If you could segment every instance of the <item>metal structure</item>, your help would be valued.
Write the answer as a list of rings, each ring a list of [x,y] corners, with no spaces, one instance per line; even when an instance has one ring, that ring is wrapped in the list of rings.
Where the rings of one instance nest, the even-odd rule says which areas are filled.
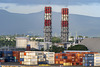
[[[50,7],[45,7],[45,15],[44,28],[44,42],[51,42],[52,33],[51,35],[52,31],[52,24],[51,26],[52,22],[51,23],[52,19],[51,17],[52,15],[52,8]]]
[[[68,36],[69,32],[68,21],[68,15],[69,11],[68,13],[68,8],[62,8],[62,13],[61,26],[61,42],[68,42],[68,39],[69,35]]]

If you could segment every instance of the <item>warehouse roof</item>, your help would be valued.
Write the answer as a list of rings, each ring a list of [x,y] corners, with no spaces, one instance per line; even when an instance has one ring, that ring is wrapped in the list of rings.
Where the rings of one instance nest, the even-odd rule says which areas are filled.
[[[90,51],[100,52],[100,38],[87,38],[83,40],[82,40],[80,44],[82,44],[86,46]]]

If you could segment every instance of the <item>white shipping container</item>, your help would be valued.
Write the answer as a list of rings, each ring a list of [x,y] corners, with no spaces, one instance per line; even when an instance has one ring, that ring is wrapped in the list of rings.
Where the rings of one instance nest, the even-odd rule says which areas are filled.
[[[31,61],[37,61],[37,59],[31,59]]]
[[[37,59],[37,56],[27,56],[29,55],[23,57],[25,58],[28,59],[26,58],[33,59]]]
[[[96,54],[94,54],[94,58],[96,56],[100,56],[100,53]]]
[[[44,53],[42,52],[38,52],[37,55],[44,55]]]
[[[48,54],[55,54],[55,52],[48,52]]]
[[[48,61],[48,64],[54,64],[54,60],[50,60],[52,61]]]
[[[38,58],[45,58],[43,57],[45,56],[42,55],[38,56]]]
[[[100,57],[94,57],[94,59],[100,59]]]
[[[100,66],[100,63],[94,63],[94,66]]]
[[[25,65],[37,65],[37,62],[24,62]]]
[[[24,61],[22,61],[22,64],[24,64]]]
[[[100,62],[100,60],[94,60],[95,63]]]
[[[56,60],[53,58],[46,58],[46,60]]]
[[[56,57],[53,55],[46,55],[46,57]]]
[[[24,59],[25,62],[30,62],[37,61],[37,59]]]
[[[24,52],[20,52],[20,55],[24,55]]]
[[[26,62],[30,62],[30,59],[26,59],[24,58],[25,63]]]
[[[20,58],[24,58],[24,56],[20,56]]]
[[[35,56],[37,54],[32,52],[30,53],[26,53],[26,55],[31,55]]]
[[[39,61],[45,61],[45,59],[43,58],[39,59],[37,60]]]

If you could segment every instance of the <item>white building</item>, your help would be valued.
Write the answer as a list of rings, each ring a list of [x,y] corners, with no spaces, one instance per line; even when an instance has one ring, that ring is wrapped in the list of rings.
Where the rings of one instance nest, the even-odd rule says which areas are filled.
[[[39,49],[38,44],[39,46],[39,42],[37,41],[28,41],[28,43],[31,47],[32,48]]]
[[[16,37],[16,48],[26,48],[27,44],[29,39],[25,37]]]

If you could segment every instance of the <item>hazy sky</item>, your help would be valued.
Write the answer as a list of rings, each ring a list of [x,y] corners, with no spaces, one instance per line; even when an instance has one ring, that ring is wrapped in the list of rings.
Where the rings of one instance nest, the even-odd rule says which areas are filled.
[[[61,12],[61,8],[65,8],[65,7],[69,8],[69,13],[72,14],[78,14],[83,15],[96,17],[100,17],[100,0],[0,0],[0,9],[6,10],[13,13],[17,13],[26,14],[38,12],[43,11],[45,6],[51,6],[53,11],[56,12]]]

